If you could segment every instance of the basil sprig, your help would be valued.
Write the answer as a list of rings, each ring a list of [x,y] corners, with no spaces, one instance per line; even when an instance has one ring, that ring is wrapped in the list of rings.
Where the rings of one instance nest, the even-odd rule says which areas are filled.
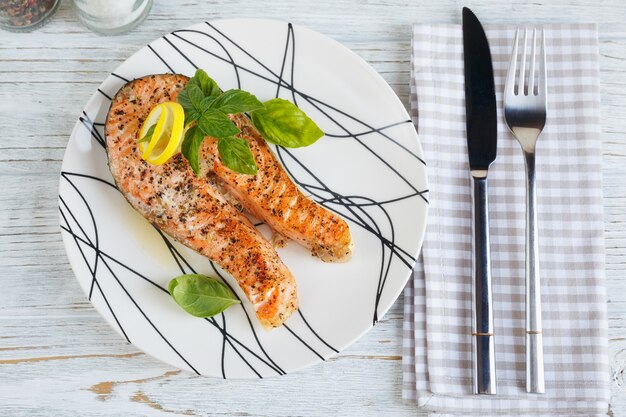
[[[230,114],[249,113],[253,124],[268,142],[285,147],[300,147],[312,144],[324,135],[323,131],[301,110],[291,102],[278,98],[262,103],[251,93],[236,88],[222,92],[215,81],[209,77],[205,71],[199,69],[178,95],[178,101],[184,109],[187,130],[181,148],[182,155],[187,159],[195,174],[199,175],[200,170],[199,157],[199,149],[206,135],[218,139],[218,150],[221,161],[227,167],[236,172],[253,175],[258,171],[249,143],[244,139],[235,136],[241,132],[228,116]]]
[[[241,303],[240,301],[226,285],[216,279],[206,276],[198,274],[186,274],[175,278],[170,281],[168,286],[168,290],[178,305],[182,307],[187,313],[197,317],[211,317],[222,312],[232,305]]]
[[[229,168],[235,171],[245,173],[252,173],[252,169],[247,169],[243,172],[242,167],[249,166],[251,161],[255,168],[253,173],[256,173],[256,167],[252,153],[246,140],[244,147],[239,143],[236,151],[231,149],[234,141],[224,138],[231,138],[240,131],[227,115],[253,111],[262,108],[263,104],[253,95],[241,90],[229,90],[222,93],[216,82],[207,75],[205,71],[199,69],[179,94],[177,100],[183,108],[185,113],[185,123],[188,129],[181,145],[181,151],[197,176],[200,170],[199,161],[199,149],[206,135],[218,139],[218,150],[223,163]]]

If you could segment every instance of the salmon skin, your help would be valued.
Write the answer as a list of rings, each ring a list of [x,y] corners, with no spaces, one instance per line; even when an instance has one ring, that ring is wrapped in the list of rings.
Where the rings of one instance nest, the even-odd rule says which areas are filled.
[[[200,158],[207,162],[203,167],[217,176],[223,188],[242,204],[244,209],[254,216],[266,222],[274,231],[287,238],[295,241],[311,250],[312,254],[327,262],[347,261],[351,255],[352,240],[349,227],[343,219],[304,195],[288,175],[266,142],[252,124],[249,118],[242,114],[230,116],[241,132],[238,136],[248,141],[258,168],[257,174],[253,176],[235,172],[222,164],[218,156],[217,140],[213,138],[206,138],[200,151]],[[208,171],[205,175],[212,175]]]
[[[134,80],[124,85],[114,97],[106,120],[105,129],[109,167],[117,186],[133,208],[162,231],[213,261],[234,277],[254,307],[258,319],[265,328],[279,327],[298,308],[296,280],[271,245],[242,213],[233,207],[217,189],[205,178],[196,177],[184,157],[178,154],[162,165],[155,166],[143,160],[137,142],[140,128],[151,109],[161,102],[174,101],[188,80],[186,76],[170,74],[148,76]]]

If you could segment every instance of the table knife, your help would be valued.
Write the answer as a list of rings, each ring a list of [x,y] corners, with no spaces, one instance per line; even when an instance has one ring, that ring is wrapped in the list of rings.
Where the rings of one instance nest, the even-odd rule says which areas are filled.
[[[463,35],[467,141],[471,182],[472,206],[472,328],[473,390],[474,394],[496,394],[495,350],[491,279],[487,176],[489,167],[496,157],[497,147],[497,128],[496,103],[493,70],[489,45],[483,29],[478,19],[470,9],[463,7]]]

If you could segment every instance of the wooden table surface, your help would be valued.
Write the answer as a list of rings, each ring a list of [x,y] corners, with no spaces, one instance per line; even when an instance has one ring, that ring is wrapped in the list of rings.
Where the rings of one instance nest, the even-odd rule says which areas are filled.
[[[529,5],[522,1],[466,0],[411,1],[399,0],[331,0],[217,1],[157,0],[147,20],[134,31],[117,37],[104,37],[89,32],[77,22],[68,0],[64,1],[57,15],[44,27],[30,34],[0,33],[0,282],[0,416],[185,415],[292,416],[334,415],[341,416],[419,416],[420,410],[401,401],[401,298],[372,331],[338,356],[314,367],[284,377],[247,381],[204,378],[176,370],[140,352],[117,335],[90,305],[71,272],[63,247],[58,222],[57,193],[62,157],[72,128],[82,108],[102,80],[132,53],[160,35],[205,20],[242,16],[281,19],[312,28],[345,44],[376,68],[408,105],[410,28],[413,23],[460,23],[461,5],[471,6],[484,23],[591,21],[599,23],[600,36],[604,167],[604,194],[609,325],[612,391],[611,413],[616,416],[626,415],[624,368],[626,364],[626,22],[625,0],[538,0]]]

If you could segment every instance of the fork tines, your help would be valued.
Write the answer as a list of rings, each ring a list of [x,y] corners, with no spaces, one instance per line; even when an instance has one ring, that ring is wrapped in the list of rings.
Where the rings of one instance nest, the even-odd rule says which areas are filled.
[[[529,56],[527,51],[529,34],[529,29],[524,27],[524,33],[521,57],[518,51],[520,32],[519,27],[516,32],[513,51],[506,81],[505,93],[516,95],[545,96],[546,92],[546,85],[545,81],[547,77],[545,63],[545,34],[543,28],[539,31],[535,28],[532,29],[531,49]],[[539,71],[536,71],[538,31],[540,34],[541,54],[539,61]],[[530,68],[528,72],[527,65],[528,58],[530,58]],[[521,66],[518,70],[518,61],[521,61]]]

